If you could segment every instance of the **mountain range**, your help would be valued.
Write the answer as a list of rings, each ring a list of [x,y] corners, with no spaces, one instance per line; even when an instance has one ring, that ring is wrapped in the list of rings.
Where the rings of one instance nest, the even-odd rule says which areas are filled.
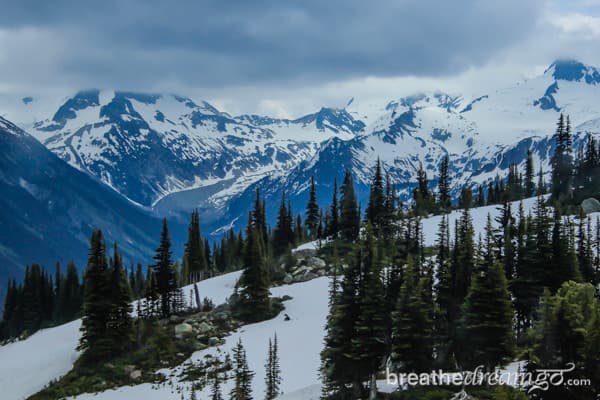
[[[203,231],[216,236],[229,227],[242,228],[257,185],[267,197],[268,213],[272,222],[281,193],[285,192],[296,212],[304,212],[310,176],[317,177],[319,201],[324,205],[330,201],[333,178],[341,180],[346,169],[353,170],[357,192],[364,209],[374,163],[378,157],[405,200],[415,184],[417,167],[422,164],[434,184],[440,160],[448,154],[455,196],[463,185],[492,179],[496,174],[505,175],[511,163],[524,164],[528,148],[533,151],[535,163],[546,171],[553,148],[552,136],[559,113],[570,114],[577,147],[588,134],[600,134],[600,70],[574,60],[557,60],[543,74],[508,87],[470,97],[440,93],[421,93],[384,102],[379,107],[360,103],[360,99],[352,99],[345,108],[324,108],[293,120],[256,115],[233,116],[204,101],[197,102],[185,96],[90,89],[81,91],[66,99],[46,101],[32,94],[4,106],[0,100],[2,153],[0,181],[14,198],[3,208],[1,240],[2,260],[11,272],[36,259],[46,263],[63,254],[83,259],[89,227],[112,221],[113,237],[124,243],[134,258],[147,258],[156,234],[158,217],[166,216],[179,226],[186,222],[191,208],[200,208]],[[67,223],[60,235],[39,228],[44,224],[52,226],[55,219]],[[39,225],[28,225],[27,216],[35,215]],[[46,250],[31,254],[30,246],[40,246]],[[61,171],[53,175],[43,174],[47,170]],[[61,219],[54,215],[60,209]]]

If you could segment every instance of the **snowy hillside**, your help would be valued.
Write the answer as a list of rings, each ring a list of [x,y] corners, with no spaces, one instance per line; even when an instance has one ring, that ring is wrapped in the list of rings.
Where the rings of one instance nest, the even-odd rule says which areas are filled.
[[[319,355],[323,345],[324,326],[328,310],[329,279],[323,277],[306,282],[282,286],[270,289],[274,296],[292,296],[291,300],[285,301],[285,311],[271,320],[244,326],[226,337],[225,343],[217,348],[211,348],[193,353],[190,359],[195,361],[203,359],[207,355],[217,355],[230,351],[240,337],[247,351],[249,366],[256,374],[253,381],[253,391],[258,397],[264,392],[264,367],[268,338],[278,334],[284,393],[282,400],[306,400],[317,399],[320,393],[318,371],[320,363]],[[77,356],[75,349],[79,335],[79,320],[65,325],[40,331],[24,341],[6,345],[0,348],[0,385],[3,389],[3,394],[12,399],[23,399],[39,390],[49,381],[67,373]],[[169,370],[161,370],[169,379],[170,383],[158,387],[148,384],[122,387],[97,394],[87,394],[75,397],[79,399],[120,400],[139,398],[150,400],[179,400],[181,395],[174,390],[178,384],[189,390],[189,383],[179,383],[177,376],[182,366]],[[198,284],[200,295],[208,297],[218,304],[224,302],[231,293],[239,276],[239,271],[203,281]],[[471,210],[476,237],[483,232],[488,213],[494,218],[498,212],[497,206],[488,206]],[[422,220],[426,245],[434,245],[440,217],[436,216]],[[523,202],[526,214],[533,210],[536,199],[532,198]],[[451,227],[458,218],[461,212],[456,211],[450,214]],[[224,383],[222,392],[227,393],[232,383]],[[511,204],[515,214],[518,209],[519,201]],[[314,243],[303,245],[301,249],[314,248]],[[207,398],[208,392],[198,394],[201,399]],[[27,372],[32,370],[41,371],[32,376]],[[186,287],[186,296],[190,295],[191,287]],[[596,219],[600,214],[594,214],[591,218]],[[290,317],[289,321],[285,319],[285,313]]]

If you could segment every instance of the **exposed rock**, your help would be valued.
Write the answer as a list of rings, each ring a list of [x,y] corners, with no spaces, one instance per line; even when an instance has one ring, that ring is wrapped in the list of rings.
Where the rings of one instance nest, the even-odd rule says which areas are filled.
[[[588,214],[596,212],[600,212],[600,201],[594,198],[588,198],[583,201],[581,205],[582,209],[583,209],[584,213]]]
[[[326,267],[326,264],[324,260],[320,258],[316,257],[311,257],[307,259],[308,263],[308,266],[313,268],[322,269]]]
[[[197,331],[201,334],[205,334],[209,332],[215,328],[210,324],[206,322],[201,322],[197,327]]]
[[[194,346],[195,351],[200,351],[206,349],[208,346],[205,344],[201,342],[194,342],[193,346]]]
[[[211,346],[217,346],[223,344],[223,340],[217,337],[210,337],[209,340],[208,345]]]
[[[129,374],[135,370],[135,366],[133,365],[125,365],[124,367],[124,371],[128,374]]]
[[[141,378],[142,376],[142,371],[140,370],[133,370],[129,375],[131,379],[136,380]]]
[[[170,315],[169,321],[172,323],[179,323],[183,321],[183,318],[179,316],[173,315],[171,317]]]
[[[226,320],[230,317],[230,313],[227,311],[221,311],[219,312],[215,312],[214,317],[215,319],[220,320]]]
[[[283,279],[283,281],[285,284],[289,284],[293,282],[293,278],[292,275],[288,274],[287,273]]]
[[[184,336],[184,335],[188,335],[193,333],[193,326],[187,323],[182,323],[175,326],[175,334],[177,338],[180,338]]]
[[[301,276],[296,280],[299,282],[303,282],[311,280],[320,277],[316,273],[308,271]]]

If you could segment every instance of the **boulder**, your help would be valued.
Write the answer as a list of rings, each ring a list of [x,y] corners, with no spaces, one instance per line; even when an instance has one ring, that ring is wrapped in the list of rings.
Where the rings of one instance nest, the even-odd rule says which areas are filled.
[[[221,339],[217,337],[211,337],[210,339],[209,337],[208,345],[211,346],[217,346],[223,343],[222,339]]]
[[[131,379],[136,380],[141,378],[142,376],[142,371],[140,370],[133,370],[129,375]]]
[[[594,198],[587,198],[582,202],[581,206],[585,214],[588,214],[596,212],[600,212],[600,201]]]
[[[197,330],[200,334],[204,334],[211,331],[214,327],[210,324],[206,322],[202,322],[197,326]]]
[[[320,258],[316,257],[310,257],[308,260],[308,266],[318,269],[322,269],[326,267],[326,264],[324,260]]]
[[[128,374],[129,374],[135,370],[135,366],[133,365],[125,365],[124,367],[124,371]]]
[[[283,279],[283,281],[285,284],[289,284],[293,282],[293,278],[292,275],[288,274],[287,273]]]
[[[193,326],[187,323],[182,323],[175,326],[175,335],[179,338],[184,336],[185,335],[189,335],[193,333]]]

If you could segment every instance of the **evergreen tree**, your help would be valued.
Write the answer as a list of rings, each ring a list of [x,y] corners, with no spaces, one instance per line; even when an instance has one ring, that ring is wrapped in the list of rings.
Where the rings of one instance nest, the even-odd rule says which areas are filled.
[[[565,202],[571,194],[572,184],[572,176],[573,168],[571,134],[570,120],[568,116],[566,122],[563,114],[561,113],[557,125],[557,129],[554,138],[556,142],[556,146],[555,151],[551,160],[552,170],[552,198],[561,203]]]
[[[312,175],[310,184],[309,199],[306,209],[306,217],[305,221],[306,227],[308,231],[309,237],[313,239],[317,237],[317,232],[320,218],[319,213],[320,213],[320,209],[317,202],[316,195],[316,188],[315,179]]]
[[[452,366],[452,357],[450,353],[452,349],[451,343],[452,337],[451,326],[453,317],[452,313],[457,307],[452,305],[453,299],[453,279],[450,262],[450,239],[448,219],[447,215],[442,215],[438,229],[436,245],[437,254],[436,257],[436,263],[437,283],[435,287],[435,298],[436,306],[434,316],[435,338],[435,343],[437,356],[436,360],[440,366]]]
[[[376,164],[374,176],[371,184],[368,204],[366,211],[366,221],[371,224],[376,235],[380,235],[384,217],[385,215],[385,200],[384,187],[381,163],[379,159],[378,159]]]
[[[265,366],[266,371],[265,378],[265,383],[266,389],[265,396],[265,400],[274,400],[282,394],[280,390],[281,380],[281,372],[279,363],[278,346],[277,337],[275,334],[273,340],[269,339],[268,354]]]
[[[115,242],[114,247],[113,264],[110,271],[111,308],[106,333],[112,343],[112,351],[117,354],[127,349],[131,342],[133,329],[131,314],[132,310],[131,304],[132,300],[131,289],[127,280],[123,265],[122,256],[118,248]]]
[[[429,302],[431,297],[430,293],[426,293],[429,286],[427,278],[421,276],[419,260],[414,258],[410,257],[405,271],[396,309],[393,315],[393,327],[392,356],[393,360],[402,372],[423,372],[431,370],[433,359],[433,334],[432,330],[433,324],[431,312],[433,307]]]
[[[525,169],[525,178],[524,193],[524,197],[528,198],[533,196],[535,194],[534,171],[534,167],[532,151],[528,148]]]
[[[351,172],[347,169],[345,175],[343,184],[341,188],[340,211],[340,215],[339,226],[341,239],[348,242],[354,242],[358,237],[360,222],[360,214],[358,208],[357,197],[354,189],[353,180]]]
[[[261,245],[257,230],[249,220],[247,228],[246,241],[244,246],[243,263],[243,271],[240,280],[241,289],[240,294],[239,311],[240,317],[247,321],[257,321],[268,315],[270,311],[269,286],[269,275],[265,265],[264,255]]]
[[[495,367],[509,361],[514,349],[513,328],[513,313],[507,286],[506,275],[500,262],[493,257],[493,240],[490,225],[486,231],[484,254],[480,259],[473,277],[463,309],[462,341],[465,342],[464,351],[460,358],[464,367],[475,367],[483,364],[488,372]]]
[[[294,242],[291,222],[285,198],[285,194],[283,192],[277,218],[277,224],[273,232],[273,249],[274,255],[278,256],[284,254]]]
[[[551,237],[551,261],[547,266],[546,271],[545,286],[549,288],[551,293],[555,293],[564,281],[571,280],[580,281],[581,277],[579,271],[576,254],[574,247],[574,242],[568,228],[563,225],[563,218],[558,204],[554,210],[554,218]]]
[[[213,377],[211,389],[211,400],[224,400],[221,391],[221,386],[220,378],[218,372],[215,372]]]
[[[177,285],[172,265],[171,255],[172,255],[170,238],[166,219],[163,219],[160,243],[153,258],[155,263],[152,267],[156,278],[158,293],[160,297],[160,310],[162,317],[169,317],[172,312],[172,301],[174,293],[177,289]]]
[[[438,203],[440,211],[449,211],[451,208],[450,185],[449,170],[449,155],[444,156],[440,165],[438,188],[439,193],[438,196]]]
[[[362,392],[362,382],[355,380],[355,364],[350,357],[352,349],[351,344],[358,312],[357,296],[360,276],[360,257],[351,257],[352,263],[344,271],[339,294],[334,294],[327,321],[324,349],[321,353],[321,374],[323,379],[325,394],[337,393],[348,396]],[[353,385],[352,390],[347,386]]]
[[[251,383],[254,373],[249,369],[246,356],[246,352],[240,339],[233,350],[233,360],[234,364],[233,368],[234,378],[234,385],[230,392],[230,400],[252,400],[252,392]]]
[[[183,281],[185,284],[200,281],[207,272],[207,264],[204,247],[200,231],[199,213],[196,208],[192,213],[190,223],[188,229],[188,239],[185,245],[184,256],[190,276],[183,276]]]
[[[354,331],[351,342],[351,356],[356,365],[355,374],[362,380],[370,379],[371,385],[374,385],[374,378],[382,365],[386,346],[385,288],[382,279],[382,263],[381,252],[375,239],[372,227],[369,223],[366,228],[366,237],[363,251],[359,253],[361,269],[360,283],[356,300],[357,314]]]
[[[85,274],[83,311],[81,329],[82,334],[80,338],[78,349],[84,352],[84,356],[88,362],[92,362],[106,358],[112,351],[111,342],[107,334],[108,325],[113,306],[111,300],[111,289],[105,244],[101,230],[95,230],[91,236],[88,262]]]
[[[589,217],[586,218],[582,210],[580,210],[577,238],[577,259],[581,275],[584,282],[596,283],[596,279],[593,265],[594,259],[591,237],[591,221]]]
[[[331,219],[329,224],[329,228],[327,234],[333,238],[336,239],[338,235],[339,227],[339,214],[338,199],[338,195],[337,178],[334,178],[334,183],[332,196],[332,200],[330,208],[330,215]]]
[[[426,173],[421,163],[420,162],[417,172],[417,187],[413,190],[414,208],[415,215],[420,215],[418,216],[426,215],[432,211],[434,204],[433,197],[429,189],[429,181]]]

